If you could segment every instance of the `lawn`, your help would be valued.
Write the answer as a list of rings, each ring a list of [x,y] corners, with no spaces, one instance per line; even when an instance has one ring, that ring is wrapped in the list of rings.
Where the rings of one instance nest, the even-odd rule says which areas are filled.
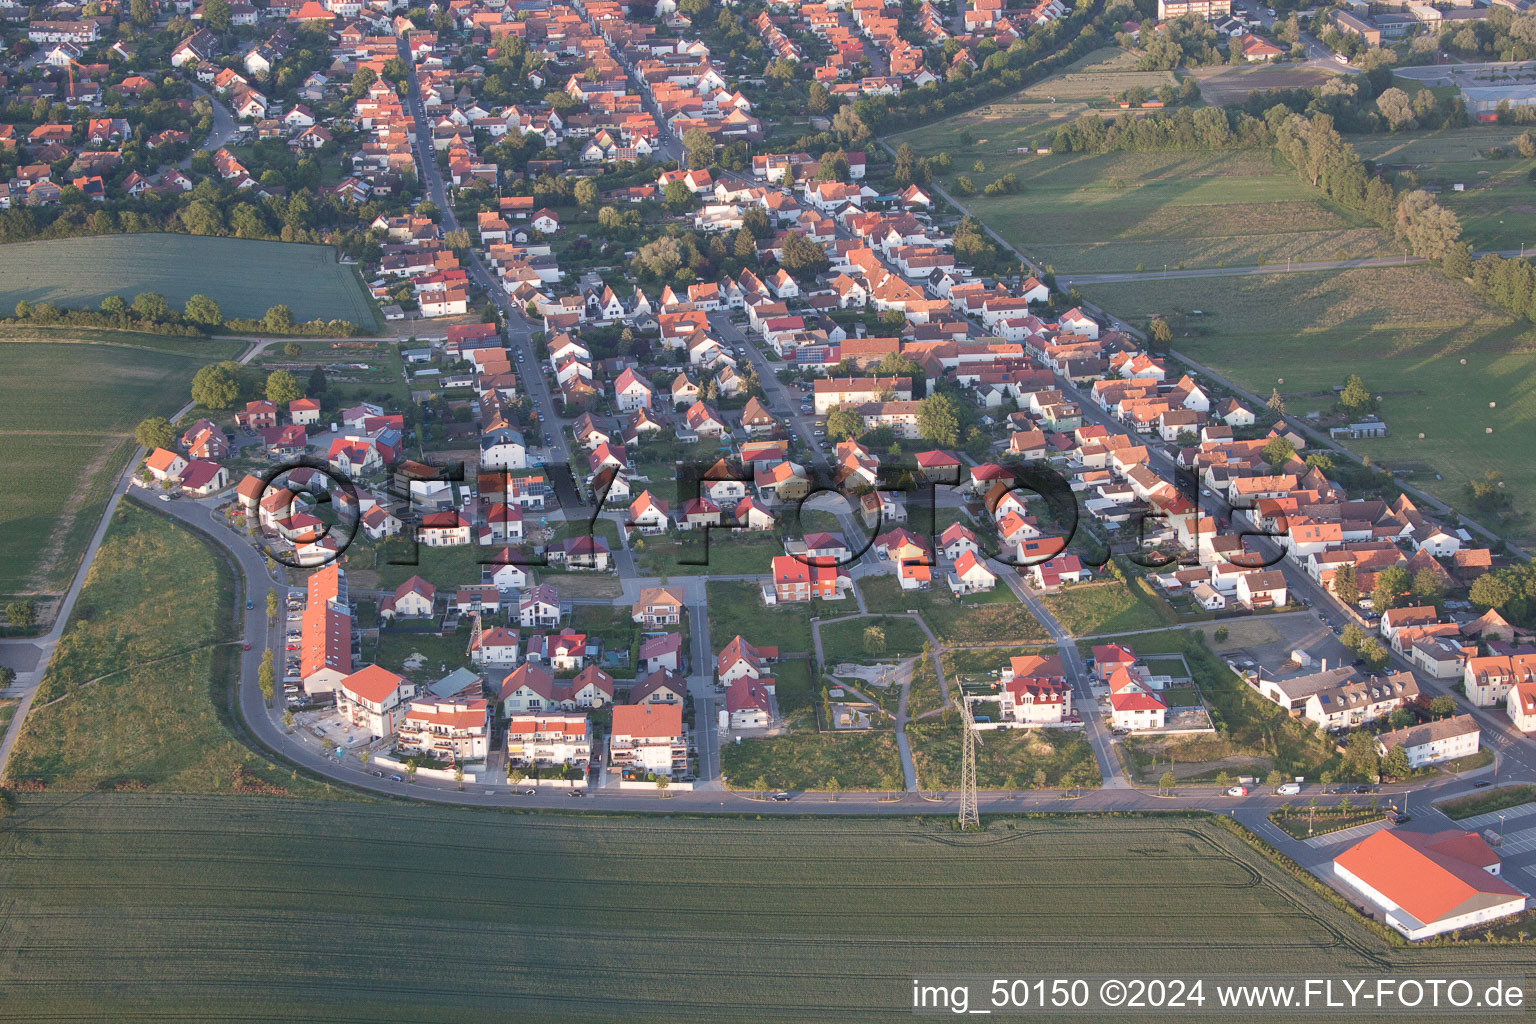
[[[9,1017],[85,1021],[192,1019],[430,1021],[452,1024],[490,1019],[690,1021],[890,1020],[910,1011],[912,978],[921,975],[1013,976],[1018,970],[1150,976],[1176,972],[1230,973],[1233,964],[1262,963],[1293,973],[1441,975],[1475,963],[1478,973],[1522,974],[1530,951],[1519,946],[1394,948],[1344,908],[1298,883],[1218,822],[1206,819],[995,818],[981,835],[955,835],[946,821],[901,819],[773,820],[517,815],[433,807],[99,794],[69,799],[23,795],[19,816],[0,830],[0,888],[6,893],[6,942],[0,948],[0,980]],[[635,957],[641,946],[666,948],[664,957]]]
[[[1468,291],[1427,268],[1409,266],[1316,273],[1088,286],[1087,296],[1117,315],[1133,318],[1201,309],[1204,315],[1175,317],[1175,349],[1263,397],[1278,387],[1292,416],[1334,408],[1334,387],[1356,372],[1381,400],[1379,411],[1389,430],[1386,438],[1347,442],[1353,451],[1387,467],[1412,472],[1406,479],[1455,506],[1463,504],[1465,483],[1489,470],[1500,470],[1517,509],[1536,508],[1536,460],[1508,457],[1536,421],[1536,330],[1481,303]],[[1529,538],[1530,520],[1513,528]]]
[[[992,591],[956,598],[944,583],[936,581],[927,591],[904,591],[893,575],[863,577],[856,582],[871,613],[918,612],[942,643],[961,643],[1004,639],[1026,641],[1047,639],[1046,632],[1029,611],[1002,582]]]
[[[185,402],[192,376],[204,363],[234,356],[242,346],[236,342],[145,338],[146,344],[0,341],[0,438],[6,449],[7,483],[0,491],[0,595],[48,593],[64,589],[73,575],[119,473],[135,446],[132,433],[139,420],[154,414],[170,416]]]
[[[1536,786],[1526,785],[1510,785],[1480,791],[1437,803],[1436,808],[1453,820],[1459,820],[1522,805],[1536,800]]]
[[[191,295],[201,293],[217,300],[225,317],[260,317],[271,305],[289,305],[296,321],[346,319],[372,331],[377,323],[372,305],[353,267],[340,265],[331,247],[233,238],[161,234],[130,234],[81,237],[0,245],[0,309],[8,314],[18,301],[51,302],[65,308],[96,308],[105,297],[116,295],[130,299],[141,292],[158,292],[179,309]]]
[[[642,575],[668,576],[691,575],[726,575],[767,574],[773,556],[785,554],[782,542],[776,534],[741,530],[707,530],[672,536],[638,538],[630,543],[635,551],[637,567]]]
[[[949,152],[952,164],[936,181],[970,210],[1029,256],[1063,276],[1176,266],[1209,267],[1370,256],[1392,251],[1387,234],[1352,213],[1331,207],[1265,149],[1197,152],[1019,154],[1018,147],[1050,147],[1055,130],[1081,112],[1082,104],[1055,103],[1028,94],[891,140],[908,143],[919,156]],[[1010,172],[1019,184],[1014,194],[961,196],[957,190],[959,176],[969,177],[977,189]],[[959,135],[967,130],[976,141],[967,147]],[[1037,88],[1050,89],[1056,78]]]
[[[791,604],[768,607],[764,605],[759,584],[742,581],[711,581],[707,584],[708,616],[711,642],[718,651],[735,636],[740,635],[755,645],[778,646],[783,653],[806,653],[813,650],[809,620],[812,614],[825,613],[825,604]],[[857,611],[851,600],[843,603],[849,612]]]
[[[469,632],[467,627],[445,637],[435,632],[412,632],[384,629],[380,631],[378,643],[371,652],[365,649],[363,662],[373,661],[422,685],[439,679],[456,668],[469,666],[467,651]],[[423,660],[417,668],[406,669],[404,662],[419,654]]]
[[[1068,730],[992,730],[980,734],[982,741],[977,749],[977,783],[979,788],[1011,790],[1033,788],[1097,787],[1101,781],[1092,749],[1080,733]],[[936,719],[908,724],[907,730],[920,789],[929,791],[952,790],[959,786],[962,736],[959,714],[952,712]]]
[[[180,792],[231,792],[260,780],[307,795],[322,787],[274,768],[237,741],[228,728],[228,691],[239,669],[233,622],[234,583],[222,558],[187,530],[129,502],[120,508],[91,569],[70,624],[47,671],[7,769],[11,781],[37,780],[52,788],[80,791],[108,788],[140,788]]]
[[[820,700],[822,684],[820,678],[813,677],[810,658],[789,658],[772,666],[772,673],[775,679],[775,697],[781,714],[788,715],[793,712],[811,708]]]
[[[1171,624],[1175,619],[1171,609],[1159,599],[1141,592],[1137,583],[1111,579],[1068,585],[1056,593],[1042,595],[1040,601],[1067,631],[1076,636],[1088,636],[1145,629],[1154,629]]]
[[[816,732],[808,709],[789,716],[790,734],[726,744],[721,748],[721,767],[729,789],[811,791],[868,790],[901,791],[905,785],[894,735],[890,730],[840,733]]]
[[[919,654],[927,639],[917,621],[905,616],[879,615],[851,619],[821,626],[823,648],[829,665],[842,661],[865,663],[872,659],[865,651],[865,630],[877,625],[885,633],[885,649],[873,658],[904,658]]]
[[[1330,833],[1381,820],[1385,813],[1381,810],[1368,807],[1358,807],[1347,810],[1331,807],[1327,808],[1294,808],[1289,811],[1276,811],[1269,814],[1269,820],[1288,835],[1295,839],[1304,840],[1310,837]]]

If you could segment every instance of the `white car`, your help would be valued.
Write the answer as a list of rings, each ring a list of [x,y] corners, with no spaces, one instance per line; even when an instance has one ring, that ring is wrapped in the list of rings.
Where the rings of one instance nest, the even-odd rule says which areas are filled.
[[[1299,794],[1301,790],[1300,784],[1293,782],[1281,784],[1275,791],[1277,795],[1289,796]]]

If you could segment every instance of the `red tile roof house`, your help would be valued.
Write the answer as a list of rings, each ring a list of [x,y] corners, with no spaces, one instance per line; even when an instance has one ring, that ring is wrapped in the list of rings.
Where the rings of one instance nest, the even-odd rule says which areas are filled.
[[[734,730],[767,728],[771,721],[771,703],[768,691],[759,681],[749,678],[739,678],[730,684],[725,694],[725,707],[728,714],[729,729]]]
[[[1459,929],[1468,929],[1518,913],[1526,909],[1527,895],[1503,880],[1499,857],[1478,833],[1452,829],[1427,834],[1393,830],[1377,831],[1333,859],[1334,877],[1382,911],[1384,921],[1414,942]]]
[[[180,482],[183,492],[194,497],[208,497],[229,487],[229,474],[227,469],[209,461],[197,460],[192,462],[182,471]]]
[[[647,703],[636,705],[618,705],[614,707],[610,735],[610,762],[614,768],[675,777],[687,773],[687,752],[681,704]]]
[[[852,579],[845,569],[828,565],[809,565],[792,555],[774,556],[771,564],[772,588],[765,587],[765,595],[772,594],[776,602],[791,603],[810,601],[814,598],[837,600],[845,597],[845,590],[852,588]]]
[[[664,633],[643,641],[639,653],[640,669],[647,672],[662,670],[677,672],[682,668],[681,652],[682,648],[682,635],[678,633]]]
[[[391,619],[398,617],[411,618],[424,618],[433,615],[435,600],[435,586],[419,576],[413,576],[398,587],[393,594],[383,599],[379,607],[379,617]]]
[[[278,425],[278,410],[276,404],[269,401],[263,400],[248,402],[243,413],[237,413],[236,418],[237,424],[253,432],[264,427],[274,427]]]
[[[368,729],[374,738],[393,736],[408,708],[407,702],[416,692],[415,684],[377,665],[368,665],[343,679],[337,689],[337,710],[343,719]]]
[[[716,669],[719,686],[725,686],[742,677],[749,677],[763,682],[771,693],[774,688],[774,680],[768,666],[779,660],[779,648],[775,646],[754,646],[738,634],[717,654]]]

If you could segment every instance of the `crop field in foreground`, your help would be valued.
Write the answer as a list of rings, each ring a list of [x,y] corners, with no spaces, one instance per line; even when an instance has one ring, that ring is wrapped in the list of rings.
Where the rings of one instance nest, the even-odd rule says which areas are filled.
[[[954,834],[942,820],[811,819],[751,820],[528,815],[379,804],[330,804],[281,799],[99,794],[67,798],[23,796],[18,816],[0,824],[0,879],[7,941],[0,945],[0,1019],[19,1020],[579,1021],[890,1020],[909,1010],[913,975],[947,973],[1270,971],[1347,973],[1524,970],[1530,954],[1521,948],[1395,950],[1343,910],[1315,896],[1216,824],[1196,819],[991,818],[983,834]]]
[[[146,345],[55,342],[0,342],[0,443],[4,444],[6,478],[0,489],[0,596],[21,593],[44,593],[63,588],[73,574],[117,475],[134,446],[133,432],[138,420],[154,414],[171,415],[185,400],[193,373],[207,362],[232,357],[242,347],[237,343],[146,338]]]
[[[117,294],[130,300],[140,292],[156,292],[165,296],[178,310],[192,294],[207,294],[218,302],[225,317],[260,317],[271,305],[289,305],[296,320],[347,319],[371,331],[377,325],[372,307],[353,268],[339,264],[331,247],[245,239],[166,234],[135,234],[84,237],[0,245],[0,311],[9,316],[17,301],[50,302],[65,308],[96,308],[104,297]]]
[[[1425,467],[1406,479],[1455,506],[1464,506],[1464,484],[1491,469],[1502,473],[1517,510],[1536,508],[1536,460],[1519,456],[1521,442],[1536,421],[1536,334],[1528,324],[1482,304],[1474,295],[1428,268],[1412,266],[1210,279],[1192,279],[1085,286],[1087,296],[1113,314],[1137,321],[1160,312],[1174,317],[1174,348],[1263,397],[1278,386],[1292,415],[1333,408],[1333,387],[1357,372],[1382,400],[1379,412],[1390,430],[1386,438],[1345,442],[1352,450],[1386,466]],[[1529,519],[1512,527],[1513,539],[1527,540],[1533,527]],[[1201,317],[1183,315],[1201,309]]]

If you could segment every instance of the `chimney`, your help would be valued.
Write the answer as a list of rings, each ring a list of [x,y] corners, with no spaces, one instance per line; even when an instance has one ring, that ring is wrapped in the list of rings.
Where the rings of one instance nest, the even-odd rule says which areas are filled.
[[[1321,659],[1321,671],[1326,672],[1328,669],[1328,661],[1326,657]]]

